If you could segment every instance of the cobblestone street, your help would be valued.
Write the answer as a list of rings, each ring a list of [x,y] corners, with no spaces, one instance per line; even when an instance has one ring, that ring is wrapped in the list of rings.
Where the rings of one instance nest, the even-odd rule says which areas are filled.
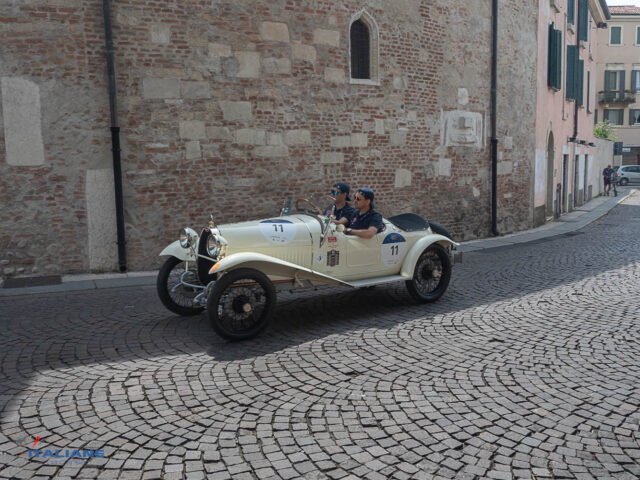
[[[401,284],[356,291],[331,289],[279,298],[275,322],[261,337],[233,345],[213,334],[205,315],[181,319],[163,308],[152,286],[0,298],[3,335],[0,340],[1,381],[0,478],[84,478],[346,479],[513,478],[638,479],[640,475],[640,196],[635,194],[598,221],[577,232],[528,243],[465,254],[464,263],[454,266],[453,281],[446,295],[434,305],[415,305]],[[103,450],[104,458],[44,458],[45,451]],[[31,447],[44,453],[29,459]]]

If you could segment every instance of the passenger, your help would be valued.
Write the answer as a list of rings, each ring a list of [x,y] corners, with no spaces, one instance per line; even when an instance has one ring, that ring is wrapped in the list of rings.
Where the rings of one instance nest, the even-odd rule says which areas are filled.
[[[350,186],[344,183],[335,183],[331,191],[331,194],[334,198],[334,204],[327,207],[324,212],[325,216],[333,215],[335,218],[334,223],[339,224],[348,225],[349,221],[356,213],[355,209],[347,203],[352,200],[349,198]]]
[[[349,223],[349,227],[345,231],[346,234],[356,236],[367,239],[371,238],[385,229],[381,214],[374,210],[374,193],[372,189],[368,188],[361,188],[356,193],[354,197],[354,205],[358,210],[357,214],[352,217]]]

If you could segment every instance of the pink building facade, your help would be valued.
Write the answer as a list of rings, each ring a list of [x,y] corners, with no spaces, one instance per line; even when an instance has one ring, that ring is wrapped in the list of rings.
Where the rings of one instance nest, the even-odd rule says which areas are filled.
[[[600,164],[595,157],[596,148],[594,142],[593,131],[596,108],[596,87],[597,29],[605,27],[610,16],[605,0],[543,0],[539,4],[537,85],[536,134],[533,189],[534,223],[538,225],[569,211],[589,200],[598,190],[596,183],[600,177],[593,172]]]

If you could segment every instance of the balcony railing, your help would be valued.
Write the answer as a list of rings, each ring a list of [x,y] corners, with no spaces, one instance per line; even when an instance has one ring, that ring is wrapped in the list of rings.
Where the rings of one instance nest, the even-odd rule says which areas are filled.
[[[628,90],[619,90],[615,91],[602,91],[598,92],[598,103],[621,104],[628,104],[636,102],[636,91]]]

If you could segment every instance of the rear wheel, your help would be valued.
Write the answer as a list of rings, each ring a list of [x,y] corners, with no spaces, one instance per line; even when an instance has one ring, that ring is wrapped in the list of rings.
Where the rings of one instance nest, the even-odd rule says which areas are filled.
[[[209,295],[207,302],[207,307],[209,318],[214,329],[220,336],[228,340],[237,341],[250,338],[258,334],[268,326],[276,301],[276,293],[273,284],[266,275],[259,271],[252,269],[237,269],[223,275],[216,281]]]
[[[405,282],[409,293],[417,301],[422,303],[433,302],[439,299],[445,292],[448,286],[451,276],[451,263],[448,252],[440,244],[433,244],[424,251],[418,260],[415,267],[413,278]]]
[[[190,285],[201,285],[197,276],[195,262],[185,262],[175,257],[171,256],[164,263],[159,272],[157,280],[157,291],[160,299],[166,308],[175,313],[184,316],[196,315],[200,313],[204,310],[202,307],[194,306],[193,300],[202,290]]]
[[[628,178],[623,178],[619,181],[619,185],[624,186],[626,186],[629,182]]]

